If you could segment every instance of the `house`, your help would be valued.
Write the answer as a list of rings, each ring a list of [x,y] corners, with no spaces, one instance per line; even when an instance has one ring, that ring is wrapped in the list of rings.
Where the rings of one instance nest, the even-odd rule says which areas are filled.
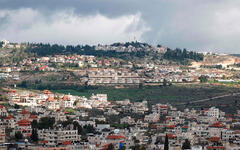
[[[129,116],[127,116],[125,117],[120,119],[120,123],[123,124],[127,124],[131,125],[135,124],[135,120]]]
[[[18,130],[19,131],[23,134],[24,137],[30,137],[31,135],[32,128],[31,127],[31,122],[30,121],[26,119],[23,119],[21,120],[16,123],[15,132],[15,134]]]
[[[7,127],[14,128],[15,126],[16,120],[13,116],[9,115],[7,116],[3,119],[4,126],[5,125]]]
[[[8,113],[7,112],[6,108],[4,106],[0,105],[0,116],[2,117],[7,116]]]
[[[46,105],[48,109],[52,110],[56,110],[60,109],[60,104],[57,100],[50,96],[50,98],[49,96],[46,100]]]
[[[72,95],[66,95],[62,97],[60,101],[60,106],[63,108],[74,108],[74,104],[75,100],[70,96]]]
[[[41,130],[38,130],[39,139],[41,140],[40,143],[44,143],[49,146],[54,146],[59,144],[60,145],[71,145],[75,142],[79,142],[80,138],[81,138],[79,134],[78,136],[78,132],[77,130],[59,129],[45,129]]]
[[[126,137],[121,135],[109,135],[105,138],[107,143],[110,144],[110,143],[114,144],[116,149],[118,149],[120,144],[121,146],[124,142],[125,144],[125,141]]]
[[[0,142],[1,144],[6,142],[6,139],[5,128],[0,128]],[[0,147],[0,149],[1,149],[1,148]]]
[[[0,72],[10,73],[12,71],[11,68],[12,67],[1,67],[0,70]]]
[[[160,114],[156,113],[151,113],[153,114],[145,115],[144,121],[147,122],[151,122],[151,123],[155,122],[159,122],[160,120]]]
[[[206,111],[205,112],[206,115],[210,117],[220,118],[219,117],[220,113],[218,108],[212,107],[210,108]]]

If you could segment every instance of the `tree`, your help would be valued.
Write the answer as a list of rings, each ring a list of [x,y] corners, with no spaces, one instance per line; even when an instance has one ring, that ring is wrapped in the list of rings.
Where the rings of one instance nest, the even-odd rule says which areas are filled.
[[[110,143],[107,149],[108,150],[114,150],[114,145],[111,143]]]
[[[21,107],[19,105],[15,104],[14,107],[15,109],[19,109]]]
[[[86,134],[83,129],[82,126],[80,126],[78,122],[74,121],[76,122],[73,122],[74,128],[74,130],[78,130],[78,135],[80,135],[85,136]]]
[[[123,146],[119,149],[122,150],[126,150],[126,148],[127,147]]]
[[[167,133],[165,137],[164,150],[169,150],[169,145],[168,136]]]
[[[23,139],[23,136],[21,132],[19,131],[15,133],[15,139],[18,140]]]
[[[164,55],[163,58],[171,60],[180,61],[182,63],[184,63],[184,60],[187,59],[194,59],[192,60],[198,61],[203,60],[204,56],[203,54],[197,53],[192,51],[188,51],[185,49],[181,50],[180,48],[176,48],[175,50],[171,50],[170,48],[167,48],[167,50]]]
[[[143,83],[140,83],[139,85],[139,89],[142,89],[143,87]]]
[[[208,77],[203,75],[202,74],[199,78],[199,79],[201,83],[206,82],[208,81]]]
[[[85,124],[84,129],[86,132],[87,133],[95,133],[96,132],[95,128],[91,125],[86,125]]]
[[[33,128],[32,131],[32,133],[30,137],[32,141],[37,142],[38,140],[38,133],[36,128]]]
[[[33,120],[31,123],[32,130],[34,128],[36,128],[38,127],[38,123],[37,120]]]
[[[167,86],[167,80],[165,78],[163,81],[163,86]]]
[[[182,150],[191,149],[191,145],[189,140],[187,139],[185,139],[185,141],[182,146]]]
[[[1,41],[0,44],[0,48],[2,48],[4,43]]]
[[[44,129],[53,128],[53,126],[55,122],[55,118],[47,117],[42,117],[39,122],[38,127],[40,129]]]

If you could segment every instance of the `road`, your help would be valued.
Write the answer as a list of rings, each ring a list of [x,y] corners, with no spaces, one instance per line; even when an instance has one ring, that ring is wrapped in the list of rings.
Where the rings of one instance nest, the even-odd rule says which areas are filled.
[[[239,91],[238,93],[234,93],[222,95],[209,98],[198,100],[195,101],[185,102],[177,104],[178,105],[184,105],[197,103],[202,102],[211,101],[212,100],[221,98],[231,96],[239,95],[240,93]]]

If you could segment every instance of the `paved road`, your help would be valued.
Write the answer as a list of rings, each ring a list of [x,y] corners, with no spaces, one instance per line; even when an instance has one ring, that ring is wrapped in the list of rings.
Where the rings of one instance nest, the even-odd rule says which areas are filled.
[[[219,96],[217,96],[209,98],[199,100],[187,102],[176,104],[179,105],[183,105],[196,103],[210,101],[212,100],[221,98],[231,96],[239,95],[240,93],[239,91],[239,93],[235,93],[227,94]]]

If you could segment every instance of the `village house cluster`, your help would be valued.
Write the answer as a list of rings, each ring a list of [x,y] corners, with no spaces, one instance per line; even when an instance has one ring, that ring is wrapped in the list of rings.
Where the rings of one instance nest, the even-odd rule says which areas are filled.
[[[95,50],[111,51],[122,52],[134,52],[143,50],[143,49],[147,51],[155,51],[159,53],[163,53],[166,52],[167,48],[161,46],[157,47],[152,46],[147,44],[141,43],[140,43],[136,46],[132,46],[131,43],[126,44],[122,43],[114,43],[116,44],[108,45],[100,45],[100,44],[95,47]]]
[[[41,93],[36,93],[25,91],[26,92],[11,90],[8,94],[9,104],[11,105],[15,105],[31,107],[32,108],[45,106],[46,109],[52,110],[56,110],[68,108],[74,108],[72,109],[79,108],[87,108],[91,109],[94,108],[103,109],[109,106],[110,104],[107,100],[107,95],[105,94],[98,94],[94,95],[94,94],[89,98],[70,95],[70,94],[66,95],[60,94],[54,94],[50,91],[49,90],[45,90]]]
[[[130,70],[125,69],[121,69],[117,70],[113,69],[92,69],[87,72],[88,76],[88,84],[91,85],[95,85],[104,84],[108,85],[123,84],[127,85],[128,84],[137,84],[137,85],[142,82],[142,78],[140,77],[138,73],[129,71]]]
[[[126,63],[122,63],[118,60],[114,59],[109,59],[111,60],[95,57],[96,56],[78,55],[56,55],[54,56],[44,57],[34,58],[36,57],[27,58],[19,62],[19,64],[13,64],[10,66],[5,66],[0,68],[0,79],[7,80],[20,81],[25,78],[24,76],[24,72],[38,71],[47,73],[48,72],[62,72],[66,70],[72,72],[77,75],[80,82],[77,84],[83,84],[87,83],[88,85],[95,86],[99,85],[110,86],[122,85],[127,86],[135,86],[141,84],[160,84],[165,81],[173,83],[196,82],[200,76],[206,76],[210,79],[215,80],[220,82],[224,81],[231,82],[237,82],[229,73],[224,70],[213,69],[209,70],[208,69],[192,68],[182,68],[176,65],[160,65],[152,63],[145,63],[147,62],[138,63],[130,62]],[[230,80],[222,79],[224,78],[230,78]]]
[[[78,74],[77,79],[78,77],[81,85],[86,83],[91,86],[105,85],[103,86],[122,85],[127,86],[143,84],[160,84],[165,81],[174,83],[195,82],[202,76],[206,76],[210,80],[214,80],[220,82],[239,82],[239,77],[236,71],[240,70],[238,58],[224,54],[202,53],[207,60],[201,61],[189,61],[189,64],[181,65],[170,60],[166,60],[159,56],[163,56],[167,49],[167,48],[160,45],[156,46],[153,46],[146,43],[142,43],[136,41],[132,42],[120,43],[115,43],[111,45],[97,45],[92,47],[96,51],[113,51],[119,53],[126,53],[129,55],[136,52],[142,52],[146,53],[153,52],[153,55],[159,55],[158,57],[154,58],[154,56],[144,56],[144,58],[138,57],[131,59],[132,57],[125,59],[121,57],[116,57],[86,55],[69,54],[63,55],[45,55],[47,56],[25,55],[28,57],[18,58],[21,60],[14,61],[14,63],[7,61],[2,62],[0,69],[0,80],[14,80],[11,82],[16,82],[24,80],[27,73],[32,72],[36,73],[41,72],[45,73],[52,72],[62,72],[67,71]],[[6,40],[1,40],[1,46],[3,49],[0,54],[3,58],[8,57],[6,49],[16,51],[17,49],[24,53],[24,49],[28,46],[29,43],[12,43]]]
[[[164,144],[167,137],[168,139],[169,150],[174,150],[181,149],[186,139],[190,142],[192,149],[197,150],[233,150],[240,149],[240,133],[239,129],[240,125],[240,111],[231,116],[215,107],[205,108],[199,110],[186,108],[181,111],[169,104],[149,104],[148,101],[136,102],[131,102],[130,100],[116,101],[107,101],[107,94],[94,94],[88,98],[75,96],[69,94],[67,95],[55,94],[48,90],[45,90],[40,93],[25,91],[20,91],[10,90],[8,94],[9,101],[9,105],[0,105],[0,114],[1,118],[0,129],[0,138],[1,148],[5,148],[16,139],[24,142],[15,143],[15,146],[22,147],[27,147],[30,149],[83,149],[98,150],[106,149],[110,144],[116,149],[126,148],[130,149],[137,145],[141,145],[148,149],[154,149],[159,150],[164,149]],[[38,137],[37,141],[33,142],[33,134]],[[22,136],[20,139],[19,134]]]
[[[12,43],[6,40],[0,40],[1,44],[2,42],[2,47],[5,48],[10,48],[8,49],[13,48],[19,48],[24,47],[24,44]]]

